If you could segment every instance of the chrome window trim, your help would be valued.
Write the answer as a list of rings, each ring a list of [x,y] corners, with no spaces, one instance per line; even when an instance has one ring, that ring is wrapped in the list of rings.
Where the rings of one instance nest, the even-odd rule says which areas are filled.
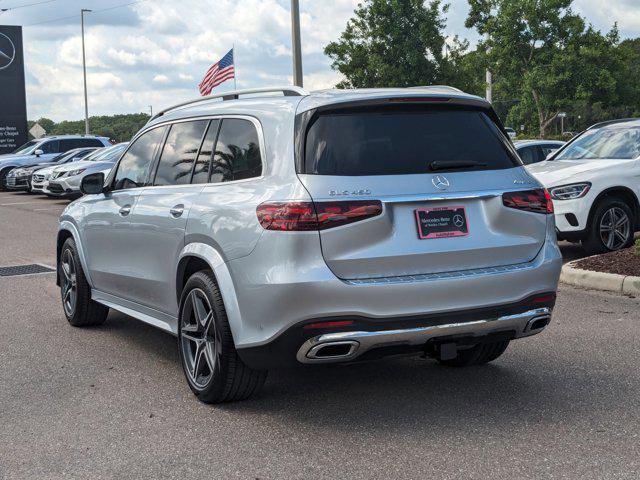
[[[120,163],[122,159],[137,140],[141,136],[155,128],[166,127],[178,123],[190,121],[204,120],[213,121],[211,120],[237,119],[241,119],[250,121],[256,129],[258,136],[262,167],[260,176],[246,179],[234,180],[226,182],[222,182],[175,185],[159,186],[147,185],[143,187],[134,187],[140,189],[149,188],[176,187],[200,185],[206,187],[220,185],[227,185],[265,179],[265,173],[269,164],[267,160],[266,150],[263,127],[259,119],[253,116],[241,114],[215,114],[213,115],[204,115],[187,117],[173,120],[169,120],[155,124],[138,132],[131,140],[126,150],[124,151],[112,170],[113,175],[109,183],[110,187],[113,183]],[[157,165],[157,156],[159,152],[155,152],[153,161]],[[161,146],[161,152],[164,147],[166,139],[166,134]],[[132,189],[120,189],[117,191],[128,190]]]

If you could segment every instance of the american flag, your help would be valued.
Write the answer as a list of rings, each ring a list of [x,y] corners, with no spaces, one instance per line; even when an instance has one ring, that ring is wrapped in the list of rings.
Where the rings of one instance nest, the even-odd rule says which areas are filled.
[[[210,67],[206,73],[203,80],[199,85],[199,90],[202,96],[209,95],[214,88],[227,80],[234,78],[235,74],[234,63],[234,58],[233,47],[227,54],[223,56],[221,60]]]

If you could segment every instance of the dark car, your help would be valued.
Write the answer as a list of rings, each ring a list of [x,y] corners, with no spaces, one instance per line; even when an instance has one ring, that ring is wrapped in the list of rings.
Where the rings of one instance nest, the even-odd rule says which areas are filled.
[[[36,163],[15,168],[9,172],[5,180],[5,187],[10,190],[16,190],[31,191],[31,178],[34,172],[43,168],[56,165],[60,165],[82,159],[97,149],[97,147],[87,147],[83,148],[78,148],[61,154],[46,162]]]

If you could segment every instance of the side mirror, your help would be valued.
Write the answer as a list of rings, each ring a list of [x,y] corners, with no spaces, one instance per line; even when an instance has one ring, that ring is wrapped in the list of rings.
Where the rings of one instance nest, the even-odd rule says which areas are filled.
[[[34,152],[35,156],[39,157],[40,156],[44,154],[43,150],[39,149],[36,149]]]
[[[83,194],[98,194],[104,192],[104,180],[105,178],[103,172],[98,172],[84,176],[81,181],[80,189]]]

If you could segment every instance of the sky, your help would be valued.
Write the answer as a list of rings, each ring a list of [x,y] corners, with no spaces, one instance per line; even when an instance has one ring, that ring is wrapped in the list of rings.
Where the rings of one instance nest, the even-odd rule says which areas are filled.
[[[80,8],[93,9],[85,17],[89,106],[90,115],[149,112],[151,106],[156,110],[198,96],[197,86],[207,68],[234,46],[238,89],[292,83],[290,13],[288,0],[92,0],[0,0],[0,9],[9,9],[0,14],[0,25],[23,25],[28,118],[48,117],[56,121],[82,119],[84,114],[80,25]],[[340,79],[340,75],[331,69],[329,60],[323,53],[324,46],[339,37],[360,0],[300,0],[304,79],[306,89],[332,88]],[[607,31],[617,22],[623,38],[640,36],[640,0],[574,0],[574,9],[600,30]],[[447,0],[450,5],[446,35],[458,35],[475,43],[478,34],[463,27],[469,7],[466,0]],[[230,80],[215,90],[220,92],[234,88]]]

